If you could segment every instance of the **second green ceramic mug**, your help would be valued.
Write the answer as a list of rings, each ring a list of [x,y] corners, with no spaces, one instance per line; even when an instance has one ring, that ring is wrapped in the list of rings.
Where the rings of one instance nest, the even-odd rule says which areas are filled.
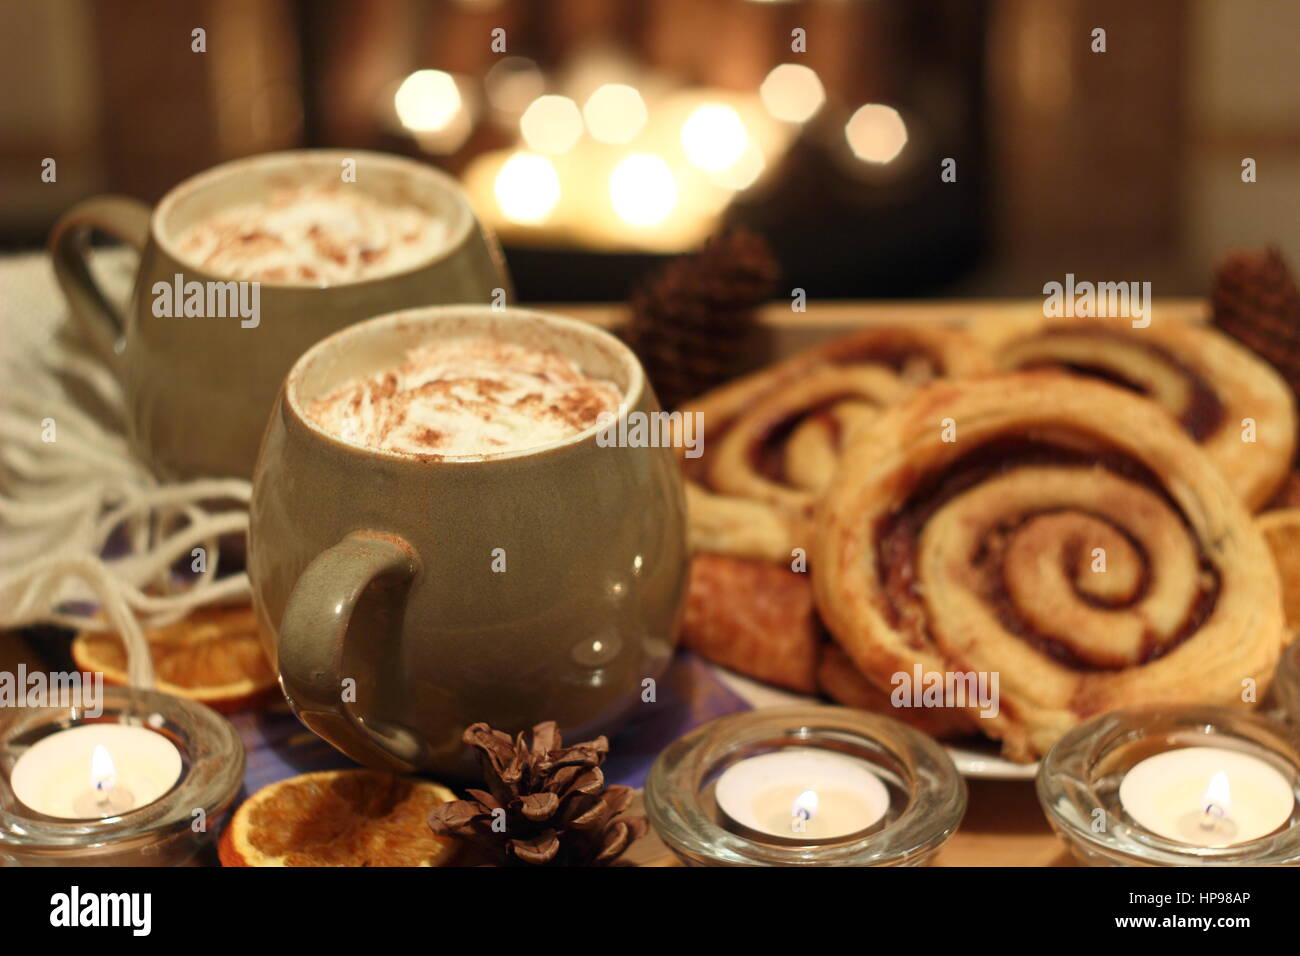
[[[658,699],[654,685],[667,666],[677,637],[687,569],[683,490],[671,448],[619,446],[598,423],[564,440],[484,458],[444,460],[353,445],[320,428],[304,413],[307,403],[354,379],[394,367],[411,348],[446,338],[480,337],[559,352],[591,376],[613,382],[623,394],[619,417],[659,413],[658,403],[634,354],[615,337],[586,323],[538,312],[452,305],[395,313],[350,327],[311,347],[290,371],[270,419],[257,464],[251,508],[249,570],[263,642],[278,665],[283,689],[301,720],[358,762],[401,770],[428,769],[456,779],[467,775],[461,731],[476,720],[513,733],[550,718],[575,740],[611,730]]]
[[[84,338],[123,379],[133,446],[161,479],[228,475],[251,477],[259,440],[281,381],[296,358],[309,346],[334,331],[379,313],[426,304],[489,301],[510,289],[498,243],[476,220],[463,191],[449,176],[411,159],[355,150],[302,150],[261,155],[220,165],[176,185],[153,210],[133,199],[110,196],[93,198],[75,206],[56,223],[49,244],[56,274]],[[212,275],[183,258],[177,238],[198,220],[233,205],[260,201],[287,185],[324,180],[339,181],[347,163],[354,187],[390,204],[413,204],[447,222],[448,238],[414,267],[364,280],[319,286],[261,281],[259,320],[255,327],[230,317],[156,316],[152,291],[158,282],[226,283],[232,277]],[[107,233],[139,251],[140,261],[131,302],[124,314],[111,304],[88,270],[85,239],[92,229]]]

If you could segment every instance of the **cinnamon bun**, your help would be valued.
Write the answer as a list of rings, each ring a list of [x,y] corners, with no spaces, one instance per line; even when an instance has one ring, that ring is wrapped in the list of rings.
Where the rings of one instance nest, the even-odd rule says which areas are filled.
[[[997,675],[1000,701],[995,715],[966,704],[967,714],[1015,760],[1041,755],[1078,720],[1113,708],[1157,702],[1242,703],[1244,686],[1264,691],[1286,638],[1278,578],[1264,541],[1239,498],[1205,454],[1155,404],[1112,385],[1054,372],[1032,372],[931,385],[853,435],[821,507],[812,559],[814,593],[819,614],[860,672],[883,690],[899,672]]]
[[[681,407],[682,415],[702,414],[706,452],[698,459],[688,459],[678,447],[687,480],[689,523],[693,551],[790,563],[792,549],[809,545],[812,510],[834,471],[840,449],[852,431],[871,421],[881,410],[906,398],[915,388],[941,377],[969,375],[989,370],[988,360],[966,334],[937,326],[871,328],[831,342],[729,384]]]
[[[812,591],[808,576],[771,563],[706,554],[692,558],[683,629],[683,644],[710,661],[756,679],[809,695],[817,691],[816,674],[821,641],[812,607]]]
[[[1164,407],[1190,437],[1207,452],[1251,510],[1258,510],[1273,496],[1288,476],[1295,449],[1296,417],[1292,395],[1284,380],[1264,361],[1224,335],[1208,327],[1157,316],[1147,328],[1134,328],[1128,320],[1100,318],[1051,318],[1036,314],[1010,318],[989,318],[976,323],[972,333],[988,349],[996,366],[1007,371],[1052,368],[1108,381],[1144,395]]]
[[[939,377],[988,370],[987,360],[967,336],[941,327],[868,329],[813,349],[716,390],[680,408],[683,415],[702,414],[706,453],[699,459],[686,458],[683,443],[677,443],[687,477],[686,490],[693,557],[682,642],[711,661],[757,679],[803,693],[844,693],[862,701],[861,678],[850,674],[853,665],[824,664],[828,641],[814,610],[807,563],[796,560],[812,546],[812,514],[821,491],[829,483],[848,433],[872,420],[886,406],[901,401],[916,388]],[[829,675],[830,687],[820,686],[819,677]],[[889,699],[867,694],[873,704]]]

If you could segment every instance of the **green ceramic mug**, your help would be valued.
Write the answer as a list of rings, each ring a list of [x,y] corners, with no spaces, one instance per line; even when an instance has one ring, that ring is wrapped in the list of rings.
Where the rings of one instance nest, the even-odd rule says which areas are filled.
[[[624,393],[620,415],[658,413],[658,402],[634,354],[615,337],[586,323],[532,311],[451,305],[393,313],[344,329],[309,349],[289,372],[267,427],[254,477],[248,563],[263,641],[277,664],[286,697],[305,724],[353,758],[373,766],[466,776],[461,731],[476,720],[513,733],[550,718],[577,739],[612,730],[642,707],[669,662],[679,626],[687,568],[682,485],[672,449],[664,447],[610,447],[599,424],[562,441],[482,459],[437,460],[346,444],[304,417],[305,404],[350,380],[399,364],[409,348],[445,337],[484,337],[562,352],[589,375],[614,382]]]
[[[477,222],[461,187],[450,177],[411,159],[356,150],[304,150],[267,154],[223,164],[178,184],[153,209],[126,197],[101,196],[78,204],[56,223],[49,244],[56,274],[84,338],[123,380],[133,446],[160,478],[183,479],[212,475],[251,476],[260,437],[280,383],[296,358],[309,346],[334,331],[385,311],[436,303],[489,302],[510,290],[497,240]],[[418,205],[447,222],[449,236],[416,265],[395,273],[357,281],[321,286],[261,281],[258,300],[260,313],[255,327],[237,317],[161,317],[155,314],[156,283],[172,284],[179,273],[185,283],[226,283],[232,277],[213,275],[183,259],[177,237],[198,220],[232,205],[258,201],[288,184],[341,180],[350,161],[355,187],[388,203]],[[111,304],[88,270],[85,237],[95,229],[133,246],[141,256],[131,301],[124,313]]]

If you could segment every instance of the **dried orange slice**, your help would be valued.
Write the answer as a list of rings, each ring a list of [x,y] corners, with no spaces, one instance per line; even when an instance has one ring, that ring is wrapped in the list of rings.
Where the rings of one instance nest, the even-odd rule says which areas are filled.
[[[240,805],[219,841],[219,858],[224,867],[382,866],[425,867],[444,865],[454,856],[460,841],[434,835],[426,820],[433,806],[455,799],[453,792],[439,784],[372,770],[356,769],[308,773],[266,786]]]
[[[259,640],[255,615],[251,606],[201,608],[175,624],[146,631],[157,680],[156,689],[173,695],[199,701],[227,714],[259,705],[275,692],[277,680]],[[71,649],[76,666],[83,671],[102,672],[108,684],[127,684],[127,660],[125,646],[116,632],[85,632],[76,635]]]
[[[1287,626],[1293,634],[1300,630],[1300,508],[1285,508],[1261,514],[1256,520],[1256,525],[1263,535],[1273,555],[1282,584],[1284,611]]]

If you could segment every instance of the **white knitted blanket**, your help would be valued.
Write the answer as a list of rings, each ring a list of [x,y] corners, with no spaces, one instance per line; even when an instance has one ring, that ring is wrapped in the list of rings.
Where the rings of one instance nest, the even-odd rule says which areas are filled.
[[[40,253],[0,258],[0,628],[47,622],[78,629],[110,629],[122,635],[127,647],[131,683],[151,687],[154,677],[143,629],[171,624],[199,605],[245,599],[250,592],[246,573],[216,579],[220,535],[246,534],[249,482],[226,478],[170,484],[159,483],[132,454],[126,441],[123,392],[115,377],[80,344],[46,254]],[[115,250],[96,255],[96,270],[107,288],[124,301],[129,292],[135,259],[129,252]],[[185,569],[205,568],[192,574],[174,574],[172,566],[183,560]]]

